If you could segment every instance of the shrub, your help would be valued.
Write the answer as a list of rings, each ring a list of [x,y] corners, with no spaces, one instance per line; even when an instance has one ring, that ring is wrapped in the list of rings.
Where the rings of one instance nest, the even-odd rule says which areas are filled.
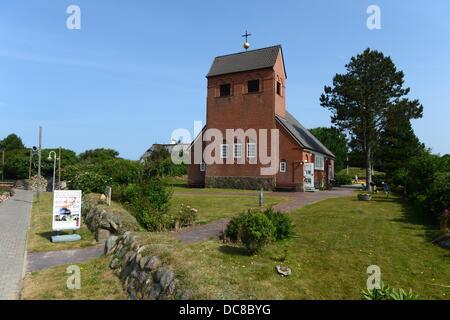
[[[85,171],[87,172],[82,172],[75,176],[69,183],[70,188],[76,190],[81,190],[85,193],[93,192],[104,193],[107,186],[111,186],[111,178],[91,171]]]
[[[272,223],[275,228],[275,235],[274,233],[275,240],[280,240],[288,238],[293,235],[293,227],[292,223],[290,219],[287,215],[283,213],[278,211],[274,211],[273,208],[270,208],[265,211],[265,214],[269,219]]]
[[[241,240],[240,233],[241,235],[241,229],[248,215],[245,211],[237,216],[233,217],[229,222],[227,226],[227,228],[225,232],[226,237],[230,239],[231,241],[236,242]]]
[[[373,175],[372,176],[372,182],[378,187],[382,187],[382,182],[386,181],[386,176],[383,174],[375,174]]]
[[[124,189],[122,197],[123,201],[126,202],[131,209],[139,223],[146,229],[150,231],[161,231],[169,228],[173,228],[175,224],[175,218],[167,213],[170,205],[170,201],[172,194],[172,190],[161,181],[157,179],[152,179],[140,184],[130,184]]]
[[[350,175],[342,174],[336,174],[334,178],[337,185],[348,185],[352,184],[352,177]]]
[[[183,227],[193,225],[195,221],[197,218],[197,209],[186,206],[182,204],[180,209],[175,217],[175,222],[177,222],[177,227]]]
[[[442,212],[447,208],[450,207],[450,173],[437,173],[426,195],[428,208],[427,208],[430,213],[436,217],[439,217]]]
[[[267,244],[274,239],[275,229],[272,223],[266,215],[260,212],[256,211],[248,211],[247,215],[242,224],[240,232],[240,237],[243,244],[248,249],[250,253],[255,253],[259,251],[263,246]]]
[[[136,183],[140,176],[142,169],[142,165],[137,161],[122,159],[117,159],[105,160],[99,166],[99,171],[103,174],[112,178],[113,183],[123,184]]]

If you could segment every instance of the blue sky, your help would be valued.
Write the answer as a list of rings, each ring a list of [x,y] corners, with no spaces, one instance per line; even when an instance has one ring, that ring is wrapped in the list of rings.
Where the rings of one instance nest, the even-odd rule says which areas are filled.
[[[424,117],[413,122],[414,129],[421,140],[436,153],[450,153],[450,85],[450,2],[446,0],[420,1],[363,1],[269,1],[257,0],[245,1],[227,0],[190,1],[34,0],[1,0],[0,8],[0,138],[12,132],[19,134],[28,146],[37,144],[38,125],[44,126],[44,147],[64,146],[78,152],[97,147],[109,147],[118,150],[123,157],[136,159],[154,142],[169,142],[172,131],[177,128],[186,128],[193,132],[193,121],[205,119],[206,103],[206,75],[214,56],[242,51],[242,33],[247,29],[254,35],[250,39],[253,49],[282,43],[288,76],[287,85],[287,108],[307,127],[330,126],[330,114],[318,104],[324,85],[330,84],[334,74],[345,70],[344,66],[351,57],[368,47],[380,50],[392,57],[397,66],[405,72],[406,85],[411,87],[411,98],[417,98],[424,104]],[[67,8],[71,3],[81,7],[81,30],[66,29]],[[381,8],[381,30],[368,30],[366,8],[374,3]]]

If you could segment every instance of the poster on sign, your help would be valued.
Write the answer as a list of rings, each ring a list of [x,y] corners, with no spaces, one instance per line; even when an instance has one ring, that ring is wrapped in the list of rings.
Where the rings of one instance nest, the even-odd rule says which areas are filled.
[[[80,228],[81,218],[81,201],[82,194],[81,190],[54,190],[53,207],[53,213],[52,226],[53,230],[57,231],[62,230],[75,230]]]

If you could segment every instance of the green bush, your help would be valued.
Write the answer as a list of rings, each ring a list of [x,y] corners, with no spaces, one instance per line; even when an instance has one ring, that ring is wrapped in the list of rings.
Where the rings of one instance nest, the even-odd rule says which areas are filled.
[[[142,165],[137,161],[122,159],[118,159],[105,160],[98,166],[98,170],[103,174],[110,177],[114,183],[123,184],[136,183],[139,179],[142,169]]]
[[[372,182],[378,187],[382,187],[382,183],[385,182],[386,182],[386,176],[383,174],[376,174],[372,175]]]
[[[240,233],[241,235],[241,229],[245,221],[248,216],[247,212],[244,212],[232,218],[229,222],[227,226],[227,228],[225,232],[225,236],[233,242],[236,242],[241,240]]]
[[[293,234],[293,226],[291,221],[287,214],[278,211],[274,211],[273,208],[270,208],[265,211],[265,214],[269,219],[272,223],[275,228],[275,235],[274,233],[275,240],[280,240],[288,238],[292,236]]]
[[[175,226],[175,218],[167,213],[170,205],[170,201],[172,194],[172,189],[158,179],[152,179],[140,184],[131,184],[124,188],[121,198],[131,209],[139,223],[146,229],[150,231],[161,231]]]
[[[61,179],[69,182],[82,172],[87,172],[100,173],[97,167],[93,165],[79,164],[72,164],[74,165],[69,165],[61,168]]]
[[[177,214],[174,218],[178,225],[178,227],[185,227],[193,225],[195,221],[197,218],[197,209],[192,208],[183,204],[182,204],[180,209]]]
[[[427,200],[428,210],[434,217],[439,217],[445,209],[450,207],[450,173],[437,173],[426,195]]]
[[[248,249],[250,253],[255,253],[261,250],[263,246],[269,243],[274,239],[275,231],[275,227],[266,215],[260,212],[256,211],[249,211],[245,220],[241,228],[240,233],[241,240],[245,247]]]
[[[336,185],[351,185],[352,183],[352,178],[350,175],[342,174],[336,174],[334,177]]]
[[[95,192],[100,193],[104,193],[107,186],[111,186],[111,178],[91,171],[85,171],[87,172],[82,172],[75,176],[69,183],[69,187],[74,190],[81,190],[85,193]]]

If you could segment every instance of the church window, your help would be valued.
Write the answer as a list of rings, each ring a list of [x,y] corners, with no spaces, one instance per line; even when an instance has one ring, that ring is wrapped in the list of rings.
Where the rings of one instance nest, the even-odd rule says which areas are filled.
[[[277,94],[281,96],[282,94],[282,89],[281,82],[279,81],[277,81],[276,88]]]
[[[220,155],[222,159],[224,159],[228,158],[228,144],[221,144]]]
[[[234,146],[234,158],[238,159],[242,157],[242,144],[240,143],[235,143]]]
[[[260,82],[257,78],[257,80],[249,80],[247,84],[248,86],[248,93],[260,92]]]
[[[224,97],[232,95],[231,94],[231,85],[229,84],[224,84],[220,85],[220,97]]]
[[[322,155],[316,154],[315,155],[315,165],[314,165],[316,170],[324,170],[324,157]]]
[[[256,156],[256,143],[248,143],[247,146],[247,157],[250,158],[255,158]]]

